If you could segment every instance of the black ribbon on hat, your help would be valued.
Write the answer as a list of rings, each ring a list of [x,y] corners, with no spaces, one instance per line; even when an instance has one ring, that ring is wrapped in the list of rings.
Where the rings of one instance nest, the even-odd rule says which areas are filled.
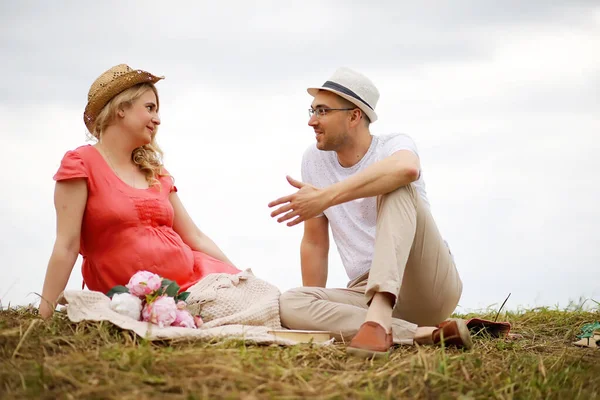
[[[324,88],[334,89],[335,90],[352,97],[360,101],[370,108],[370,109],[374,111],[370,104],[369,104],[359,96],[351,90],[342,85],[339,84],[331,81],[327,81],[321,86]]]

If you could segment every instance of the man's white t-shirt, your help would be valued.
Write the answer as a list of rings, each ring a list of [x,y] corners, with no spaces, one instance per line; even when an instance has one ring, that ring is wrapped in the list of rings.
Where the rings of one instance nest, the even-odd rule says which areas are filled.
[[[337,205],[329,208],[324,211],[332,230],[332,234],[348,276],[352,280],[366,272],[370,269],[373,256],[377,213],[377,197],[370,197],[355,200]],[[339,164],[336,152],[318,150],[316,145],[312,145],[305,151],[302,162],[302,181],[319,188],[323,188],[343,180],[363,170],[370,165],[387,157],[400,150],[410,150],[418,156],[416,145],[410,137],[404,134],[390,134],[379,136],[373,135],[371,145],[367,152],[359,162],[352,167],[344,168]],[[425,204],[429,207],[422,170],[419,179],[411,183],[423,200]]]

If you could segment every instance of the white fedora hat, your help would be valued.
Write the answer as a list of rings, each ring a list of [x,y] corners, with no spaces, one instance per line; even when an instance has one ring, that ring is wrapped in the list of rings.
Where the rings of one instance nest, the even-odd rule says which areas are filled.
[[[325,90],[334,93],[356,105],[359,108],[368,116],[371,122],[377,121],[377,116],[375,109],[379,97],[379,93],[377,89],[370,79],[363,75],[348,68],[342,67],[335,71],[331,78],[324,83],[321,87],[312,87],[307,89],[308,93],[313,97],[317,94],[319,90]]]

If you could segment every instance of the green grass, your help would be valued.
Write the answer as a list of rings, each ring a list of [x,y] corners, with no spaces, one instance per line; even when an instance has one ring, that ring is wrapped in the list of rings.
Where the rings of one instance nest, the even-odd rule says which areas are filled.
[[[385,399],[389,398],[530,399],[600,399],[600,350],[577,348],[571,344],[584,323],[600,320],[600,311],[561,311],[546,308],[501,314],[499,319],[512,322],[514,332],[522,335],[521,340],[497,339],[480,336],[474,338],[475,346],[471,351],[437,347],[398,347],[384,360],[359,360],[346,356],[344,345],[321,347],[306,345],[290,347],[258,346],[235,340],[217,343],[199,341],[147,342],[108,323],[88,322],[73,324],[60,312],[51,320],[43,323],[37,316],[35,309],[20,308],[0,311],[0,398],[54,398],[133,399],[157,398],[193,399],[236,398],[254,399],[261,398]],[[493,318],[495,313],[482,313],[477,316]]]

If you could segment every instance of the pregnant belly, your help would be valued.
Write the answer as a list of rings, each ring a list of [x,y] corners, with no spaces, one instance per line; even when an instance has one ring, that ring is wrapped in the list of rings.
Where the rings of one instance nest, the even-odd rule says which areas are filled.
[[[83,275],[85,282],[90,289],[106,292],[116,285],[123,285],[127,284],[132,275],[141,270],[150,271],[170,280],[176,281],[180,286],[186,283],[193,273],[194,263],[194,256],[192,251],[178,236],[166,237],[164,235],[158,236],[152,233],[143,237],[138,236],[133,241],[131,237],[112,238],[112,246],[87,257],[84,262],[83,269]]]

